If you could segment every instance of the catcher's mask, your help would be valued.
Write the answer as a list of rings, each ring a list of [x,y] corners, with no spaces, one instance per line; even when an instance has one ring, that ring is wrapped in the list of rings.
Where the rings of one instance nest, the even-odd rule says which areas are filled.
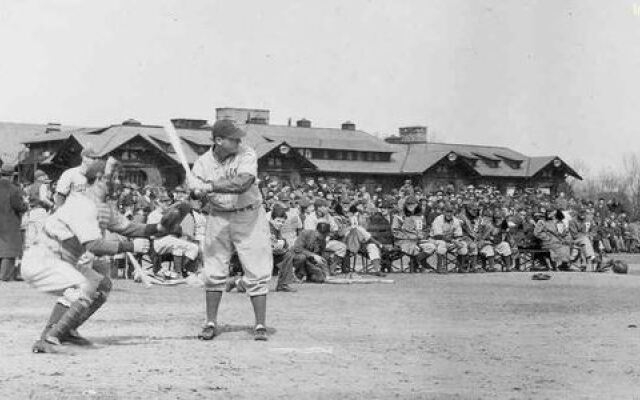
[[[117,169],[111,172],[109,176],[105,176],[105,170],[107,164],[105,160],[97,160],[89,166],[85,174],[88,184],[94,187],[94,189],[101,200],[108,198],[114,194],[116,189],[115,180],[117,176]]]

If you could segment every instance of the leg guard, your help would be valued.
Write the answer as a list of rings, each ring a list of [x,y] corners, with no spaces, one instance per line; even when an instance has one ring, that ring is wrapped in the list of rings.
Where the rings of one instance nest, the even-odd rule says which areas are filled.
[[[50,316],[48,321],[41,335],[41,339],[44,340],[50,330],[62,317],[67,311],[69,307],[59,302],[56,302]]]
[[[77,323],[76,321],[86,312],[89,307],[88,301],[84,299],[79,299],[73,303],[60,319],[49,331],[45,339],[48,343],[55,344],[60,344],[60,338],[67,334],[71,326]]]

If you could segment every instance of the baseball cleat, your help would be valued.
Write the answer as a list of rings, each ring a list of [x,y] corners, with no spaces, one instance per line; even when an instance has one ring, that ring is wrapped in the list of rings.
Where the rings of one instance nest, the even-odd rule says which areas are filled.
[[[35,353],[52,353],[54,352],[53,348],[50,344],[45,341],[40,339],[35,342],[32,347],[32,352]]]
[[[288,292],[292,293],[297,292],[297,289],[294,288],[288,285],[284,285],[276,288],[276,292]]]
[[[201,340],[211,340],[217,335],[217,331],[216,326],[214,323],[208,322],[203,328],[201,332],[197,337]]]
[[[92,346],[93,344],[92,342],[85,338],[79,335],[79,333],[75,330],[71,330],[61,339],[61,343],[66,343],[75,345],[80,346]]]
[[[259,341],[266,341],[268,340],[266,328],[262,325],[257,325],[254,329],[254,340]]]

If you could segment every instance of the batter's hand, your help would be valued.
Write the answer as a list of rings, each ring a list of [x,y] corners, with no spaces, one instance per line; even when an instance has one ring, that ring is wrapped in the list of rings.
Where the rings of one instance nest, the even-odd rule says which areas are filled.
[[[142,254],[146,254],[149,251],[150,247],[150,243],[148,239],[142,238],[135,238],[134,240],[133,238],[133,243],[134,253]]]

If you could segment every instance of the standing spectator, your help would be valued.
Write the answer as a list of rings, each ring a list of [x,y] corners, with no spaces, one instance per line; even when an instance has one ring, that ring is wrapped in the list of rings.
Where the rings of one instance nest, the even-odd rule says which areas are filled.
[[[28,207],[19,188],[10,182],[11,171],[5,168],[0,169],[0,280],[5,281],[9,281],[14,280],[16,276],[15,259],[21,256],[22,250],[22,237],[20,229],[21,221],[21,214],[26,211]]]
[[[80,165],[76,167],[70,168],[64,171],[58,180],[56,187],[56,192],[54,199],[56,206],[59,207],[69,195],[78,192],[84,192],[87,186],[87,179],[85,175],[88,168],[99,156],[91,146],[87,145],[81,152],[82,161]]]

